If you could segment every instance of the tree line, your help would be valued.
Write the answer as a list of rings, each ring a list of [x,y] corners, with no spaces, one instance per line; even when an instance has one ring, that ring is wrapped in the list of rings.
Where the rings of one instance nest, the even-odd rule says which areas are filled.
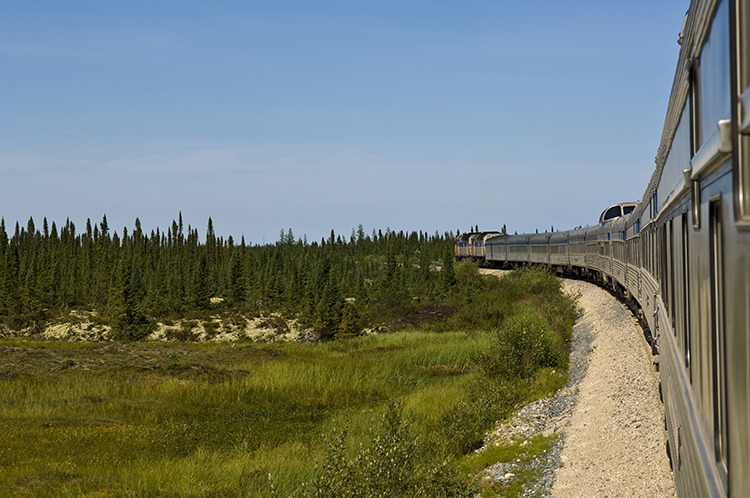
[[[216,236],[210,217],[204,237],[193,227],[184,228],[181,214],[165,231],[144,232],[137,218],[133,229],[124,228],[120,234],[110,229],[105,215],[99,224],[88,221],[81,232],[70,219],[60,228],[44,219],[41,229],[30,218],[25,227],[16,223],[14,233],[8,234],[4,219],[0,219],[0,319],[7,328],[37,330],[75,310],[91,312],[111,328],[114,339],[135,340],[146,337],[158,320],[207,316],[218,308],[250,318],[278,313],[316,331],[321,338],[355,335],[368,326],[404,315],[425,304],[439,303],[449,294],[456,281],[453,266],[453,233],[374,231],[368,235],[361,225],[348,238],[331,232],[329,238],[309,243],[306,238],[296,238],[291,230],[282,230],[277,243],[256,245]],[[434,271],[434,263],[442,264],[442,272]]]

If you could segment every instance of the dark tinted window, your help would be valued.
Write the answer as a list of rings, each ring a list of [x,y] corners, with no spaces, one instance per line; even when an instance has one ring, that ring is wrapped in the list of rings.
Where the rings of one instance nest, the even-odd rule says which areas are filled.
[[[624,206],[623,209],[623,215],[625,215],[629,214],[633,212],[635,208],[635,206]]]
[[[604,221],[609,220],[621,216],[621,210],[620,206],[614,206],[610,208],[609,208],[605,214],[604,217]]]

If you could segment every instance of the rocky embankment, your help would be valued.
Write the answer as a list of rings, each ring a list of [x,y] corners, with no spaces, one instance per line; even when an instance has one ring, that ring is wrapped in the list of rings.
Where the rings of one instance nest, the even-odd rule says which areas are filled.
[[[585,496],[640,497],[676,497],[673,477],[666,451],[666,436],[663,419],[663,406],[659,398],[658,375],[653,366],[649,346],[637,321],[625,307],[604,290],[587,282],[564,280],[566,293],[580,293],[579,304],[584,312],[574,328],[568,384],[553,397],[537,401],[519,410],[511,420],[500,425],[489,437],[489,441],[527,437],[540,433],[561,433],[552,449],[528,465],[541,470],[542,476],[531,489],[524,489],[524,496],[578,497]],[[513,462],[493,465],[487,472],[491,481],[513,480],[516,469]]]

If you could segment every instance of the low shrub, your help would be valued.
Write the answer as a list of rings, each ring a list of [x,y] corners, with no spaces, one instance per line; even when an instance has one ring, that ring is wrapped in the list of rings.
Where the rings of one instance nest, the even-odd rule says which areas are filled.
[[[197,322],[193,320],[183,320],[179,328],[167,328],[165,332],[165,336],[167,340],[170,340],[184,342],[189,342],[197,340],[199,335],[193,331],[197,326]]]
[[[524,314],[510,316],[498,330],[490,349],[477,355],[477,364],[486,374],[503,379],[524,378],[530,378],[539,368],[552,367],[560,367],[565,363],[566,353],[566,345],[562,334],[558,331],[553,330],[547,321],[541,318]]]
[[[432,453],[415,434],[411,421],[404,416],[402,406],[391,401],[382,416],[379,424],[373,425],[367,436],[369,443],[361,446],[353,459],[347,456],[347,429],[336,431],[327,441],[328,447],[326,458],[322,465],[316,466],[315,476],[312,482],[304,485],[298,495],[304,497],[358,498],[381,497],[473,497],[477,491],[475,483],[462,477],[447,460],[435,461]]]

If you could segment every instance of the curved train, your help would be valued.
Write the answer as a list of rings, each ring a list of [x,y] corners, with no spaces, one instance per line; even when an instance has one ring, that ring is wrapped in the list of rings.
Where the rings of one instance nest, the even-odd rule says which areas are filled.
[[[679,37],[681,48],[655,169],[641,202],[613,205],[602,213],[598,225],[553,233],[512,235],[496,232],[462,234],[457,237],[455,248],[457,258],[472,258],[490,266],[545,265],[561,274],[582,276],[603,282],[632,304],[650,331],[660,373],[669,451],[679,497],[750,497],[750,2],[746,0],[692,0]]]

